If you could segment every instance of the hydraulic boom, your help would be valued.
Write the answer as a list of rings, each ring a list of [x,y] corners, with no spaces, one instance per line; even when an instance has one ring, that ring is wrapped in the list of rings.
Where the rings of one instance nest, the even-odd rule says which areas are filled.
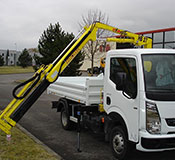
[[[84,27],[85,31],[83,32],[81,31],[77,37],[80,37],[75,41],[76,38],[72,41],[68,47],[59,55],[53,63],[45,66],[43,64],[40,68],[33,76],[32,78],[14,88],[13,93],[14,98],[2,112],[1,110],[0,117],[0,129],[6,133],[7,134],[11,134],[10,130],[17,123],[40,96],[47,88],[50,84],[56,81],[59,76],[69,64],[75,57],[88,41],[96,41],[96,33],[98,29],[103,29],[108,30],[117,34],[120,34],[122,38],[108,38],[105,40],[110,41],[114,41],[122,43],[132,43],[137,46],[142,46],[145,48],[152,48],[152,40],[149,38],[142,36],[126,31],[117,28],[98,22],[94,22],[93,24],[88,27]],[[16,95],[16,91],[23,86],[23,87]]]

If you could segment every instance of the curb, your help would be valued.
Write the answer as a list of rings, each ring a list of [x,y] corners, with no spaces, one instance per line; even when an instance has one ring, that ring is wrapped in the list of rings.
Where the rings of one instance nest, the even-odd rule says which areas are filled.
[[[33,135],[24,128],[19,124],[17,122],[16,126],[23,132],[27,135],[38,144],[43,146],[44,149],[49,153],[53,155],[59,160],[63,160],[63,158],[59,155],[46,145]]]

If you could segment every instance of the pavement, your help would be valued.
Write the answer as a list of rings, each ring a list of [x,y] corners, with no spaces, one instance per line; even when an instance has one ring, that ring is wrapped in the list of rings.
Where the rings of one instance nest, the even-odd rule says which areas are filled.
[[[113,160],[115,159],[110,151],[109,144],[104,141],[103,138],[87,130],[82,130],[81,135],[81,148],[82,152],[77,152],[77,132],[73,130],[74,131],[66,131],[62,129],[60,121],[60,113],[56,112],[57,111],[52,109],[51,101],[58,100],[58,97],[49,95],[45,92],[38,100],[29,110],[19,122],[20,126],[22,126],[22,130],[24,129],[26,134],[31,136],[38,143],[43,145],[55,155],[56,154],[59,160],[61,159],[68,160],[100,160],[98,159],[107,160]],[[1,109],[6,106],[12,99],[12,91],[15,85],[14,80],[27,79],[32,76],[29,74],[17,74],[13,75],[0,75],[0,103]],[[146,153],[135,151],[129,160],[141,160],[139,159],[146,160],[174,160],[175,151],[170,151],[154,153]]]

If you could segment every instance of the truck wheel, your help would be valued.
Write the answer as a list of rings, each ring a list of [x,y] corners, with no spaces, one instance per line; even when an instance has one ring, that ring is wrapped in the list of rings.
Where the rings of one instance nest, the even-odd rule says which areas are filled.
[[[119,160],[125,160],[127,158],[129,151],[129,145],[128,141],[126,137],[126,134],[123,128],[124,127],[118,126],[116,127],[114,127],[111,132],[110,137],[110,143],[112,151],[115,157]]]
[[[72,124],[69,118],[69,114],[66,110],[64,106],[61,110],[61,118],[60,116],[61,122],[63,129],[68,130],[70,130],[72,125]]]

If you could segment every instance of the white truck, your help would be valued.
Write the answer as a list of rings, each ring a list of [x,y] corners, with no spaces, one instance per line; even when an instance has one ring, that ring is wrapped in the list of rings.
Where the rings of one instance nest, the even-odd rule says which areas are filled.
[[[77,112],[83,108],[81,116],[81,123],[92,129],[96,132],[103,132],[105,135],[105,139],[110,142],[114,155],[119,159],[125,159],[131,150],[130,147],[136,146],[136,149],[142,151],[158,151],[171,150],[175,149],[175,50],[169,49],[125,49],[121,50],[112,50],[107,53],[104,75],[101,75],[97,77],[59,77],[57,81],[49,86],[47,90],[48,93],[57,95],[61,98],[53,103],[53,107],[57,108],[57,111],[61,111],[61,123],[64,129],[70,129],[73,125],[74,122],[78,122],[78,116]],[[103,106],[104,110],[100,108]]]
[[[0,129],[8,135],[11,135],[11,130],[36,101],[45,90],[49,87],[48,92],[61,96],[60,100],[53,102],[53,106],[57,111],[61,111],[61,122],[64,129],[69,129],[77,123],[79,133],[80,127],[80,123],[90,128],[96,132],[104,133],[106,140],[110,142],[113,153],[119,160],[127,158],[130,151],[130,147],[136,146],[137,149],[143,151],[159,151],[175,149],[175,72],[175,50],[158,49],[147,49],[152,48],[152,41],[150,38],[123,30],[98,22],[94,22],[89,26],[85,26],[84,28],[58,56],[53,62],[47,65],[42,65],[30,79],[16,86],[13,91],[14,99],[8,104],[4,110],[0,112]],[[70,77],[65,78],[61,78],[60,75],[82,49],[88,41],[96,41],[96,36],[99,29],[107,30],[121,35],[119,37],[107,38],[106,41],[114,41],[120,43],[131,43],[137,46],[141,46],[146,49],[134,49],[114,50],[107,53],[104,75],[96,78],[92,77],[86,78],[78,77],[74,78]],[[17,90],[24,85],[20,91]]]

